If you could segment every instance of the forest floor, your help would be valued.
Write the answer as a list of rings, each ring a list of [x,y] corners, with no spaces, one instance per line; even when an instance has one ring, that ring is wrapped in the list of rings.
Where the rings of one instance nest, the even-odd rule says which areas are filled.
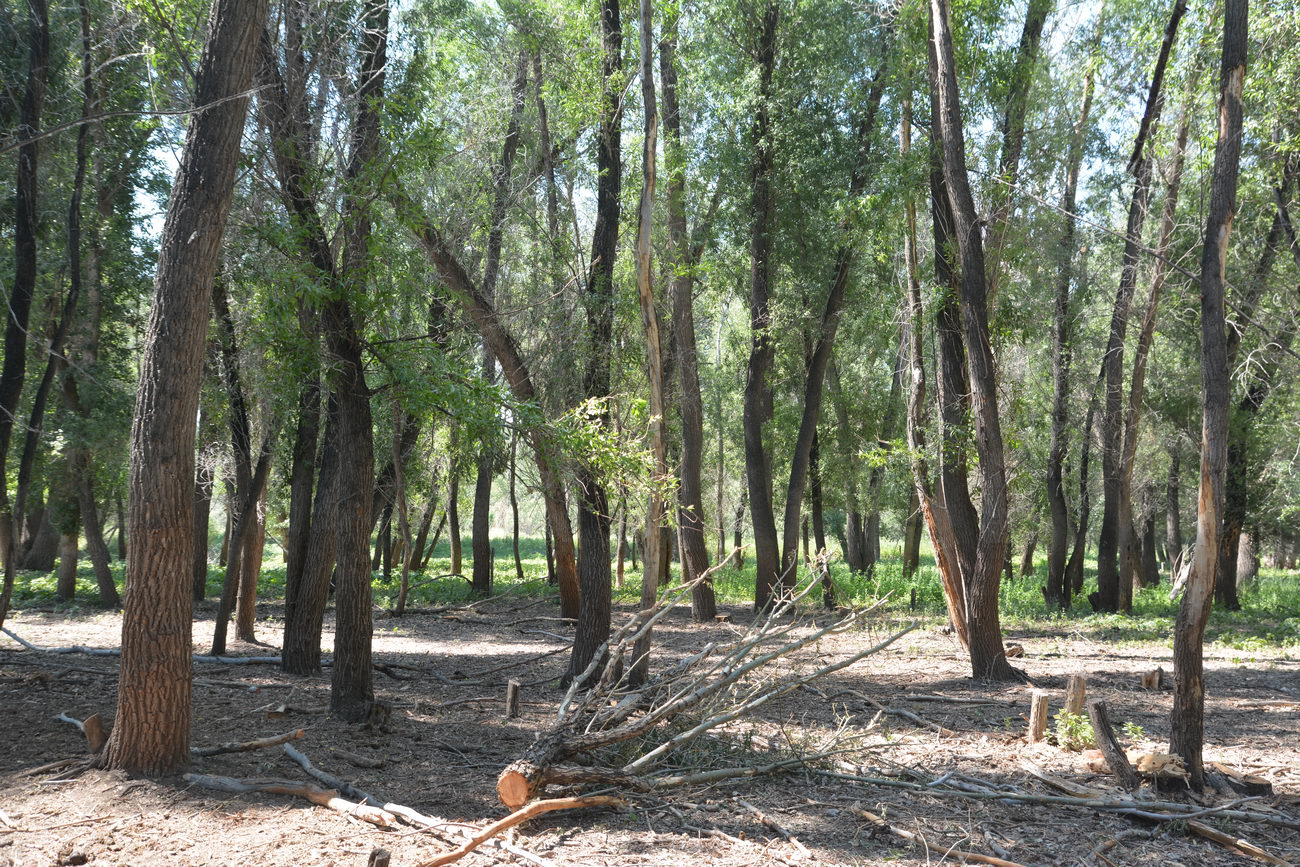
[[[366,731],[328,717],[329,672],[317,677],[290,677],[269,665],[196,664],[193,726],[195,744],[206,745],[270,736],[297,727],[307,730],[296,744],[316,765],[384,798],[433,815],[480,826],[506,813],[494,797],[496,774],[550,725],[573,628],[554,619],[554,601],[508,594],[473,607],[396,618],[376,611],[375,660],[411,667],[388,669],[400,679],[376,672],[376,691],[394,709],[385,729]],[[517,828],[515,843],[556,865],[938,864],[953,847],[1027,865],[1217,865],[1249,862],[1234,852],[1185,834],[1183,822],[1156,826],[1084,808],[935,797],[929,793],[832,779],[809,771],[631,798],[626,808],[554,813]],[[279,795],[225,795],[197,789],[178,778],[148,781],[96,770],[74,778],[24,775],[24,769],[84,753],[82,734],[56,717],[61,711],[80,719],[98,711],[110,719],[115,701],[117,659],[24,651],[0,637],[0,865],[362,865],[375,846],[393,851],[393,864],[413,865],[450,847],[418,831],[384,831],[302,800]],[[972,681],[960,647],[934,616],[889,648],[819,683],[827,697],[845,688],[953,730],[946,734],[877,712],[853,696],[832,699],[801,690],[766,706],[729,732],[743,748],[754,749],[755,735],[796,747],[857,735],[856,749],[841,758],[861,767],[862,775],[924,781],[951,775],[1053,795],[1025,770],[1031,762],[1049,773],[1118,796],[1110,778],[1088,770],[1082,755],[1025,738],[1030,685],[990,686]],[[1255,802],[1300,817],[1300,647],[1211,645],[1207,650],[1207,759],[1270,780],[1275,796]],[[1172,663],[1168,640],[1114,640],[1106,625],[1021,621],[1006,630],[1025,655],[1015,662],[1060,706],[1066,675],[1084,672],[1090,695],[1107,701],[1130,747],[1164,750],[1172,694],[1140,687],[1140,673]],[[16,613],[9,626],[23,638],[41,645],[118,646],[120,615],[89,610],[41,610],[42,605]],[[750,619],[749,608],[724,606],[732,622],[697,625],[676,609],[655,633],[660,661],[687,654],[711,640],[724,639]],[[875,613],[864,628],[833,636],[791,663],[791,671],[839,658],[890,634],[914,616],[906,608]],[[193,771],[235,777],[307,779],[277,748],[196,759]],[[1205,821],[1300,864],[1300,832],[1213,818]],[[265,655],[281,643],[280,607],[264,604],[257,634],[267,646],[234,642],[231,654]],[[855,804],[925,838],[928,848],[874,830],[851,810]],[[206,652],[214,617],[211,602],[196,610],[195,652]],[[506,678],[522,682],[523,714],[505,719],[502,700]],[[471,854],[460,864],[525,863],[500,852]],[[353,767],[337,750],[383,761],[382,768]],[[800,842],[791,842],[763,823],[747,801]],[[271,719],[268,709],[286,703],[295,713]]]

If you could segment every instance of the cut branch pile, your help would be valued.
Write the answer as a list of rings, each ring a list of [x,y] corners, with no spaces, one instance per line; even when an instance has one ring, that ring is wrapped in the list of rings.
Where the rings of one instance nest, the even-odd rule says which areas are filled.
[[[510,809],[519,809],[551,785],[586,785],[641,792],[752,775],[761,769],[740,767],[685,773],[671,761],[703,736],[753,713],[769,702],[883,650],[915,626],[910,626],[859,652],[806,673],[776,672],[777,664],[800,651],[814,647],[822,638],[860,626],[865,616],[879,606],[851,612],[829,625],[818,627],[797,617],[799,601],[818,585],[814,582],[782,601],[728,643],[712,643],[635,687],[629,682],[636,660],[629,658],[639,639],[690,593],[692,581],[632,618],[600,649],[587,669],[575,678],[559,707],[556,721],[523,755],[500,772],[497,785],[499,800]],[[762,772],[778,772],[837,751],[833,749],[763,765]]]

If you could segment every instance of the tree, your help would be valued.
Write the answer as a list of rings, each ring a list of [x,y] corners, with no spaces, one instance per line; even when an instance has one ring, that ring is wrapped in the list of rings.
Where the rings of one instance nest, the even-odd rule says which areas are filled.
[[[1237,186],[1242,148],[1243,92],[1247,56],[1248,0],[1225,0],[1220,81],[1219,122],[1200,270],[1203,408],[1202,412],[1201,477],[1198,501],[1196,543],[1175,627],[1174,640],[1175,683],[1169,749],[1182,757],[1196,791],[1204,785],[1202,755],[1204,720],[1203,636],[1212,604],[1219,554],[1218,542],[1224,502],[1228,451],[1228,423],[1230,393],[1224,301],[1224,274],[1230,236],[1237,205]]]
[[[981,505],[977,535],[972,533],[974,526],[954,524],[954,540],[967,603],[969,652],[975,677],[993,680],[1019,680],[1023,676],[1006,661],[998,613],[998,590],[1008,542],[1008,507],[1003,443],[997,398],[996,372],[989,334],[987,307],[987,281],[981,232],[966,171],[964,135],[954,59],[948,0],[930,0],[932,126],[941,173],[931,172],[938,225],[950,216],[960,264],[961,337],[940,335],[940,341],[954,344],[962,340],[969,360],[969,387],[972,414],[976,421],[975,441],[980,467]],[[958,329],[941,325],[941,331]],[[950,349],[949,359],[958,354]],[[943,213],[945,203],[951,212]]]
[[[102,755],[105,767],[146,774],[165,774],[189,762],[191,640],[192,482],[194,475],[194,426],[213,281],[219,261],[223,233],[232,198],[234,177],[266,4],[261,0],[215,0],[209,19],[207,40],[197,70],[194,104],[206,108],[192,119],[167,211],[155,280],[154,301],[144,343],[131,443],[129,530],[133,546],[123,615],[121,664],[115,725]]]

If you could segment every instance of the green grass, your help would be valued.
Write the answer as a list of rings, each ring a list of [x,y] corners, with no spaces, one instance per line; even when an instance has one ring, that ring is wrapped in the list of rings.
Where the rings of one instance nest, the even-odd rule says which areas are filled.
[[[1089,560],[1085,574],[1085,591],[1068,612],[1047,610],[1041,592],[1047,567],[1041,562],[1035,575],[1001,584],[1001,613],[1004,629],[1031,634],[1036,630],[1052,635],[1078,633],[1107,644],[1170,641],[1179,602],[1168,598],[1168,583],[1136,593],[1131,614],[1095,614],[1085,598],[1095,582],[1095,564]],[[1207,631],[1207,642],[1247,653],[1300,646],[1300,574],[1264,568],[1256,581],[1242,590],[1240,612],[1213,611]],[[851,574],[842,562],[833,562],[830,570],[845,603],[866,604],[888,596],[892,608],[910,609],[923,621],[936,622],[945,617],[945,603],[933,557],[923,551],[919,570],[909,578],[903,577],[899,547],[886,545],[872,577]],[[541,538],[523,538],[520,542],[524,581],[517,579],[509,538],[495,538],[495,592],[523,596],[539,596],[555,592],[546,582],[545,548]],[[412,591],[408,605],[421,606],[452,603],[472,598],[467,580],[445,576],[451,569],[449,542],[441,540],[425,570],[411,575]],[[90,566],[84,560],[78,576],[76,601],[55,605],[55,575],[20,572],[14,593],[14,607],[52,606],[70,613],[93,607],[97,594]],[[751,557],[743,568],[730,567],[720,570],[714,577],[715,591],[721,603],[740,605],[753,601],[754,571]],[[264,600],[283,599],[285,572],[279,549],[268,543],[260,590]],[[395,569],[388,581],[376,572],[373,586],[376,605],[390,608],[396,601],[399,577]],[[640,598],[640,571],[626,562],[624,587],[614,590],[615,602],[635,604]],[[225,571],[213,565],[209,570],[207,588],[209,599],[219,595]],[[463,570],[468,574],[471,567],[469,540],[465,541]],[[120,587],[124,564],[114,561],[113,568]],[[674,581],[678,574],[678,564],[673,564]]]

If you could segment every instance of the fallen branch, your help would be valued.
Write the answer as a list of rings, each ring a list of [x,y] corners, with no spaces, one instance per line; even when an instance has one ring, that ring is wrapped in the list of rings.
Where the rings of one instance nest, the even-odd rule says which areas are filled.
[[[950,848],[933,846],[921,834],[905,830],[889,824],[881,817],[862,808],[856,803],[849,808],[851,812],[866,820],[875,830],[884,831],[924,848],[928,856],[929,852],[940,852],[940,859],[950,857],[962,860],[993,865],[997,867],[1024,867],[1024,865],[996,857]]]
[[[374,805],[381,805],[380,800],[343,779],[327,773],[315,767],[307,756],[288,743],[283,743],[283,751],[286,756],[300,766],[307,774],[331,789],[336,790],[345,796],[363,803],[369,802]]]
[[[254,793],[285,794],[302,797],[314,803],[387,829],[395,826],[396,818],[392,813],[379,808],[352,802],[339,797],[339,792],[281,780],[242,780],[226,777],[187,773],[182,777],[186,782],[201,788],[237,794]]]
[[[899,708],[885,706],[869,696],[859,691],[851,689],[842,689],[833,694],[824,697],[832,701],[842,695],[849,695],[888,715],[907,720],[925,728],[933,730],[943,737],[955,737],[959,733],[926,719],[910,711]]]
[[[767,815],[745,800],[737,798],[737,802],[755,815],[761,823],[790,843],[805,857],[812,858],[811,852],[787,829],[771,817]]]
[[[459,860],[489,839],[512,827],[546,812],[600,806],[621,806],[624,802],[621,798],[609,796],[588,796],[563,798],[535,801],[486,827],[452,852],[421,862],[417,867],[441,867]]]
[[[248,751],[284,744],[288,741],[299,739],[305,736],[305,729],[297,729],[283,734],[242,742],[230,742],[208,747],[199,747],[191,748],[191,754],[200,757],[207,757],[229,753]]]
[[[1187,822],[1187,829],[1194,834],[1224,846],[1230,850],[1268,864],[1290,866],[1291,862],[1284,860],[1245,840],[1217,830],[1199,821],[1191,820]]]
[[[463,675],[464,679],[475,679],[541,660],[567,651],[573,646],[570,642],[564,646],[522,659],[470,674]]]

